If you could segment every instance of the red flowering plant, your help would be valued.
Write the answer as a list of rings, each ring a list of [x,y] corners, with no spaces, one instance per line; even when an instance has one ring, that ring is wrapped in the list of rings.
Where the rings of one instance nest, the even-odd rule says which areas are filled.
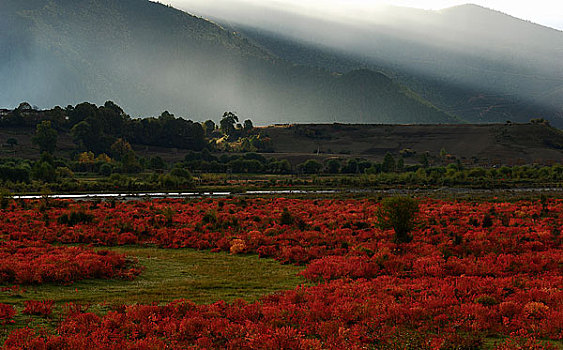
[[[29,344],[50,348],[80,347],[111,348],[257,348],[262,347],[315,349],[322,348],[405,348],[409,343],[428,348],[464,348],[481,346],[485,337],[508,336],[512,339],[499,346],[505,350],[526,344],[549,347],[543,340],[563,340],[563,258],[561,229],[563,225],[563,201],[502,203],[420,200],[417,226],[411,228],[412,241],[396,241],[394,230],[377,225],[380,202],[369,200],[236,199],[203,199],[199,201],[161,200],[146,202],[101,203],[96,208],[84,208],[81,203],[68,202],[40,214],[29,208],[17,207],[1,216],[0,235],[4,240],[0,248],[12,253],[4,255],[5,263],[0,266],[0,277],[8,283],[39,283],[45,281],[111,277],[123,271],[122,256],[66,247],[60,251],[43,243],[44,251],[29,241],[55,243],[90,243],[102,245],[151,244],[169,248],[187,247],[240,254],[254,253],[286,263],[305,265],[302,275],[312,284],[266,296],[254,303],[239,302],[199,305],[183,300],[164,305],[134,305],[121,307],[102,315],[81,311],[69,313],[60,324],[56,334],[39,334],[30,329],[12,332],[5,344],[6,349]],[[26,274],[10,267],[16,264],[8,257],[21,254],[36,267]],[[58,217],[85,210],[91,219],[70,225]],[[55,263],[69,256],[82,264]]]
[[[53,310],[54,302],[53,300],[45,300],[41,301],[29,300],[24,302],[25,307],[22,313],[27,315],[50,316]]]

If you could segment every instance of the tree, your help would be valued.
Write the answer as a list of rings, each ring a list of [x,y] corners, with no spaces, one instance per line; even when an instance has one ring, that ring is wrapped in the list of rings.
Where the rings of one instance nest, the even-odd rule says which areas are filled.
[[[6,142],[8,146],[12,149],[14,149],[17,144],[18,146],[18,140],[15,138],[8,138]]]
[[[57,106],[50,110],[44,111],[43,112],[46,120],[50,120],[52,123],[53,128],[57,129],[58,130],[62,128],[66,127],[67,121],[65,111],[59,106]]]
[[[29,111],[33,110],[33,107],[27,102],[21,102],[17,109],[19,111]]]
[[[42,155],[40,160],[35,163],[31,171],[31,174],[34,179],[41,180],[47,182],[56,182],[57,178],[56,170],[52,163],[53,161],[48,153],[44,152]]]
[[[76,105],[75,107],[67,106],[66,112],[67,112],[69,118],[69,122],[72,127],[83,121],[87,120],[90,122],[97,119],[98,109],[96,105],[89,103],[85,102]]]
[[[87,143],[86,140],[91,131],[91,127],[89,123],[85,121],[81,121],[73,126],[70,132],[74,142],[78,144],[83,148],[85,148]]]
[[[120,107],[111,101],[106,101],[104,106],[99,107],[97,115],[98,119],[102,122],[101,127],[102,131],[107,134],[112,135],[122,135],[124,127],[126,123],[129,118]]]
[[[193,178],[191,173],[190,173],[188,169],[179,167],[176,167],[170,171],[170,175],[178,177],[183,179],[189,182],[192,182]]]
[[[215,122],[211,120],[208,120],[203,123],[203,127],[205,132],[205,135],[208,137],[215,131],[216,127],[216,126]]]
[[[388,197],[383,200],[376,213],[379,227],[383,229],[387,229],[392,228],[395,232],[394,241],[398,243],[406,243],[412,241],[412,235],[409,234],[415,226],[416,220],[416,215],[419,210],[418,202],[414,199],[409,197],[395,196],[397,197]]]
[[[349,159],[346,164],[341,170],[342,173],[350,173],[354,174],[358,172],[358,161],[355,159]]]
[[[274,161],[270,163],[269,164],[270,171],[271,173],[280,174],[287,174],[291,172],[291,165],[287,159],[285,159],[278,161]]]
[[[93,152],[84,152],[78,155],[78,162],[81,164],[86,164],[90,165],[94,164],[95,158],[95,156]]]
[[[128,153],[133,151],[132,147],[131,147],[130,143],[121,138],[118,138],[111,146],[111,148],[112,156],[117,159],[120,160]]]
[[[254,135],[250,136],[250,141],[253,147],[255,147],[258,151],[265,152],[273,152],[274,149],[273,144],[271,138],[263,136],[259,134],[258,135]]]
[[[257,151],[256,147],[253,146],[250,141],[249,138],[245,137],[241,139],[240,147],[240,151],[243,152],[255,152]]]
[[[236,124],[239,120],[237,115],[232,112],[225,112],[220,122],[220,127],[224,134],[229,136],[233,134],[235,130],[235,122]]]
[[[402,156],[398,159],[396,167],[397,171],[401,172],[403,171],[405,166],[403,157]]]
[[[104,152],[106,147],[108,146],[104,146],[105,140],[100,132],[98,128],[93,127],[91,123],[87,121],[81,121],[72,127],[71,132],[70,132],[74,142],[79,145],[79,146],[83,151]]]
[[[39,146],[40,150],[40,153],[46,152],[51,154],[55,151],[56,147],[57,137],[58,136],[57,131],[52,128],[50,121],[43,121],[36,126],[36,132],[32,139],[33,143]]]
[[[385,172],[394,172],[396,167],[395,159],[394,158],[391,154],[392,153],[386,153],[382,165],[382,170]]]
[[[163,122],[170,121],[174,120],[175,118],[174,114],[169,113],[171,112],[165,111],[163,112],[162,112],[158,119]]]
[[[298,165],[298,170],[304,173],[305,174],[318,174],[323,167],[323,165],[319,162],[315,160],[310,159]]]
[[[129,173],[135,173],[140,171],[143,169],[134,151],[131,150],[125,154],[121,157],[122,168],[124,172]]]
[[[165,161],[159,156],[154,156],[156,157],[152,157],[149,159],[148,166],[149,168],[155,170],[161,170],[166,169],[167,166]]]
[[[244,123],[243,130],[247,132],[252,130],[254,127],[252,121],[249,119],[248,119],[244,121]]]
[[[421,165],[425,168],[428,168],[429,166],[429,161],[428,152],[426,152],[421,155],[420,160]]]
[[[335,174],[339,173],[341,165],[339,160],[335,159],[329,159],[326,164],[326,169],[327,173],[334,174]]]
[[[113,168],[110,163],[105,163],[100,166],[99,173],[104,176],[109,176],[112,174]]]
[[[103,153],[97,156],[95,160],[97,161],[95,162],[111,163],[112,161],[112,160],[107,154]]]
[[[93,152],[89,151],[90,152],[83,152],[78,155],[77,159],[79,166],[80,171],[86,171],[90,172],[94,169],[95,156]]]

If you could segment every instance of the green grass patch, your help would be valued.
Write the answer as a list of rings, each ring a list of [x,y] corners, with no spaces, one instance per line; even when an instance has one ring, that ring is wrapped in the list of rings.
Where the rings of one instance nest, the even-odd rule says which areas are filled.
[[[0,303],[13,304],[19,313],[15,318],[15,324],[5,325],[0,331],[0,345],[11,330],[26,326],[39,326],[54,330],[65,303],[89,304],[91,312],[106,313],[113,305],[126,304],[148,304],[155,303],[162,304],[178,299],[188,299],[198,303],[211,303],[221,300],[229,302],[240,298],[250,302],[277,291],[292,289],[306,281],[296,274],[303,268],[290,265],[283,265],[273,259],[259,259],[257,255],[230,255],[224,252],[218,253],[188,249],[165,249],[134,246],[136,247],[106,247],[102,248],[136,257],[145,269],[137,278],[131,281],[115,279],[107,280],[98,279],[80,281],[68,286],[53,284],[33,286],[24,286],[25,292],[0,292]],[[26,300],[55,300],[54,314],[49,318],[21,315]]]
[[[500,336],[496,337],[489,337],[484,340],[482,348],[486,350],[490,349],[492,350],[503,343],[508,337],[505,337]],[[563,349],[563,341],[557,340],[539,340],[545,345],[549,343],[549,344],[556,347],[558,349]]]
[[[129,281],[116,279],[108,280],[83,280],[67,286],[52,284],[33,286],[25,286],[26,292],[18,294],[0,293],[0,302],[18,306],[26,300],[54,300],[58,304],[71,302],[76,303],[106,304],[163,303],[182,298],[189,299],[197,303],[209,303],[221,300],[232,301],[239,298],[252,302],[260,297],[276,291],[293,288],[306,281],[296,274],[303,268],[290,265],[283,265],[271,259],[260,259],[255,255],[230,255],[226,253],[212,253],[208,251],[199,251],[188,249],[167,249],[140,247],[110,247],[103,248],[139,258],[139,264],[146,268],[136,279]]]

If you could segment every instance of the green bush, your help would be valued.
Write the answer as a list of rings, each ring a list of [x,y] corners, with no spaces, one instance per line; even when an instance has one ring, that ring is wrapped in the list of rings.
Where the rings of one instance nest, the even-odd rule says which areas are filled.
[[[10,191],[2,188],[1,190],[0,188],[0,208],[3,209],[7,209],[13,199],[13,197]]]
[[[81,223],[86,224],[93,222],[94,218],[94,215],[81,211],[72,211],[68,214],[63,214],[57,218],[57,222],[62,225],[73,226]]]
[[[302,163],[297,166],[298,170],[304,174],[318,174],[324,166],[319,162],[315,160],[310,159]]]
[[[190,181],[192,180],[192,176],[190,172],[186,169],[177,167],[178,168],[175,168],[170,171],[170,175],[184,179]]]
[[[113,171],[113,166],[112,168],[111,164],[105,163],[101,165],[99,171],[100,174],[107,177],[111,175]]]
[[[477,303],[486,306],[493,306],[499,304],[499,302],[493,296],[487,295],[481,295],[475,299],[475,303]]]
[[[287,208],[284,208],[280,218],[280,225],[291,225],[293,224],[295,220],[294,218],[288,210]]]
[[[413,198],[401,196],[384,198],[376,213],[379,227],[383,229],[388,229],[392,228],[395,232],[394,240],[398,243],[404,243],[409,242],[413,239],[410,233],[415,226],[416,222],[416,215],[419,210],[418,202]]]

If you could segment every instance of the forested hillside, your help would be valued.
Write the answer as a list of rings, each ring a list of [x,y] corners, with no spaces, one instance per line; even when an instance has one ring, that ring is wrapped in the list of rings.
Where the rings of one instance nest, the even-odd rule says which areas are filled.
[[[340,77],[324,70],[293,64],[258,47],[244,38],[213,23],[164,5],[143,0],[89,0],[79,1],[57,0],[35,0],[29,1],[5,0],[0,4],[3,20],[0,24],[0,44],[4,49],[0,55],[0,106],[12,108],[24,100],[43,108],[89,101],[100,104],[108,100],[114,101],[135,116],[159,115],[164,109],[199,121],[219,116],[226,110],[232,110],[261,124],[276,122],[331,122],[335,121],[403,123],[460,122],[457,118],[438,109],[401,85],[379,73],[360,70]]]
[[[473,123],[515,121],[524,122],[535,116],[544,116],[553,121],[553,125],[563,126],[563,111],[552,105],[546,105],[538,101],[532,101],[515,95],[490,91],[482,87],[472,87],[453,81],[394,66],[378,60],[368,60],[364,57],[359,57],[352,53],[291,39],[272,32],[244,26],[235,26],[232,30],[238,30],[259,46],[278,56],[297,63],[310,66],[319,67],[332,71],[345,73],[364,67],[383,72],[426,99],[439,108],[451,114]],[[546,93],[557,97],[557,89]]]
[[[196,1],[185,5],[186,9],[212,18],[242,33],[262,48],[291,61],[345,73],[360,68],[379,70],[413,90],[441,109],[471,122],[503,122],[507,120],[523,122],[533,118],[541,117],[551,120],[554,125],[563,126],[563,66],[562,56],[563,32],[532,23],[492,10],[474,5],[464,5],[438,11],[431,11],[390,6],[379,7],[367,2],[362,11],[355,9],[353,2],[344,2],[336,15],[328,5],[315,12],[297,12],[281,7],[269,7],[266,3],[217,0],[210,4]]]

